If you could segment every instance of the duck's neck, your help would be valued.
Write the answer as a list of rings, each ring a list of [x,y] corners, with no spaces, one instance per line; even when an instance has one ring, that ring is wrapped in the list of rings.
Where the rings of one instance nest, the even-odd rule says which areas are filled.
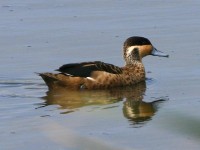
[[[124,59],[126,63],[126,65],[134,65],[138,63],[142,63],[141,57],[140,57],[139,53],[139,49],[138,48],[133,46],[134,47],[130,47],[128,48],[124,47]]]
[[[126,65],[125,63],[125,65],[128,66],[132,66],[141,65],[143,63],[139,60],[125,60]]]
[[[129,55],[126,55],[124,58],[124,59],[126,63],[126,65],[131,65],[142,64],[142,60],[140,59],[139,55],[133,55],[133,53]]]

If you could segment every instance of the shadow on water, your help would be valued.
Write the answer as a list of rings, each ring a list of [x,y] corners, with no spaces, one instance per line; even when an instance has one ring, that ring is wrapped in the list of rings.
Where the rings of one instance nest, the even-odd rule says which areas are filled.
[[[81,91],[68,90],[64,89],[59,89],[55,91],[48,91],[46,96],[41,98],[45,100],[45,102],[39,108],[48,106],[49,105],[59,105],[61,110],[62,109],[67,109],[68,111],[64,113],[70,113],[75,111],[79,108],[87,106],[95,105],[96,106],[106,105],[116,103],[123,101],[123,114],[125,118],[127,118],[134,127],[139,127],[150,120],[154,116],[157,111],[159,107],[159,104],[165,101],[167,99],[155,99],[155,100],[151,102],[147,102],[143,101],[146,90],[146,83],[144,82],[139,84],[132,86],[120,88],[115,88],[107,90],[97,90],[89,91],[85,90]]]

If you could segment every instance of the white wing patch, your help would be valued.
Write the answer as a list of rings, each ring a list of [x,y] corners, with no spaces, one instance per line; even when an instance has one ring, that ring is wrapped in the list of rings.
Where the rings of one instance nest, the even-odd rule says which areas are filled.
[[[73,77],[73,75],[66,73],[64,73],[65,75]]]
[[[96,81],[94,78],[90,77],[86,77],[87,79],[92,81]]]

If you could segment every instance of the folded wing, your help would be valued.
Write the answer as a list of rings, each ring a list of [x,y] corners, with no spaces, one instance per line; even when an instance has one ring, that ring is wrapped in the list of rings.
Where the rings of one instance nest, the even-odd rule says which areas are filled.
[[[66,64],[62,66],[58,69],[55,71],[58,71],[62,73],[64,73],[71,76],[80,77],[90,77],[93,72],[96,71],[102,71],[114,74],[120,74],[122,73],[122,69],[120,67],[110,64],[99,61],[95,61],[93,62],[88,62],[76,63]]]

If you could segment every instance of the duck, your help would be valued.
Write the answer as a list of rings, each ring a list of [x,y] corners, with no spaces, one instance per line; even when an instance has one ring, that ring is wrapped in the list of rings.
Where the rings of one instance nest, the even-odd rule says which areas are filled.
[[[38,73],[42,78],[48,87],[49,90],[59,89],[60,88],[77,90],[84,89],[90,90],[99,89],[107,89],[116,87],[133,86],[138,83],[144,82],[146,78],[144,66],[142,62],[142,58],[149,55],[163,57],[168,57],[170,56],[158,50],[151,44],[150,40],[144,37],[138,36],[133,36],[126,39],[123,45],[123,57],[125,61],[125,65],[121,67],[112,64],[99,61],[90,61],[86,62],[74,63],[65,64],[54,71],[58,71],[58,73],[51,73],[47,72],[43,73]]]

